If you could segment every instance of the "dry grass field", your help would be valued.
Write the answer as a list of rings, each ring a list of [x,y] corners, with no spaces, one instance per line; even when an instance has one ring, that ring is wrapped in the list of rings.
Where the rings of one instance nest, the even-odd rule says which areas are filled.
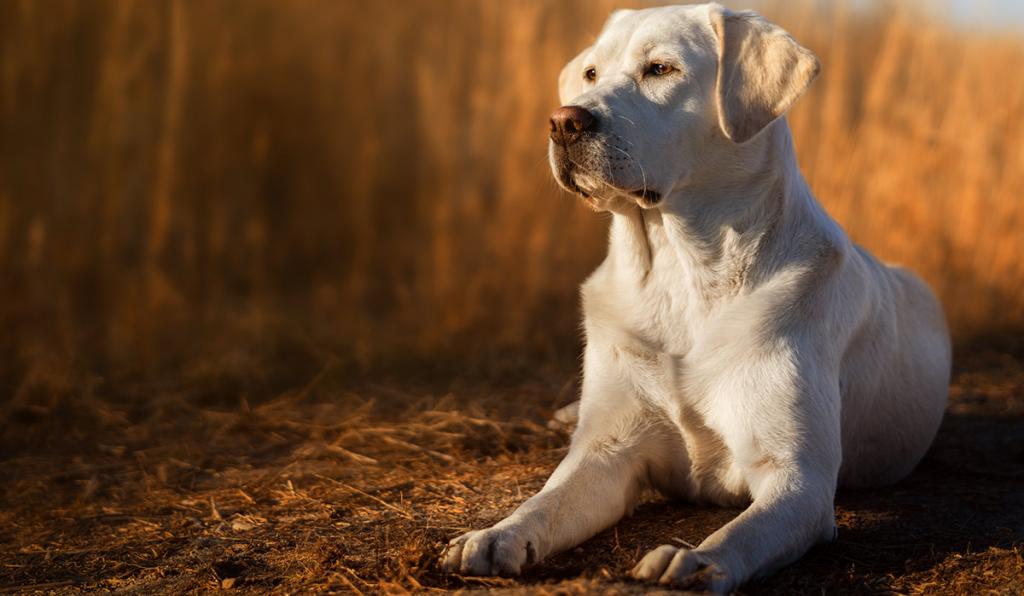
[[[547,415],[577,391],[577,285],[603,257],[606,221],[556,189],[546,163],[546,117],[556,105],[555,81],[562,64],[593,37],[615,3],[608,0],[397,0],[375,3],[350,0],[6,0],[0,4],[0,484],[0,591],[122,590],[143,592],[224,589],[367,592],[467,588],[630,591],[623,573],[641,550],[667,540],[697,541],[736,512],[652,502],[618,528],[516,581],[469,581],[440,573],[432,562],[445,537],[494,520],[540,484],[561,455],[567,437],[544,426]],[[969,31],[904,4],[820,3],[807,0],[756,5],[821,57],[823,74],[789,116],[801,165],[818,198],[858,242],[919,272],[939,292],[959,346],[952,404],[936,447],[911,479],[881,494],[840,493],[837,504],[841,540],[775,577],[747,587],[750,593],[1024,591],[1024,181],[1024,32]]]

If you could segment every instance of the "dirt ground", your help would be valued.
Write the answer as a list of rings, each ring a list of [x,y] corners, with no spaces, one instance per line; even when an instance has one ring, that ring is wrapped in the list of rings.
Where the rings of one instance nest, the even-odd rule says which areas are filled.
[[[99,383],[75,388],[73,400],[22,399],[3,405],[0,523],[0,591],[72,593],[82,591],[172,592],[217,590],[362,593],[470,589],[557,593],[632,592],[644,589],[625,575],[643,551],[665,542],[697,543],[739,511],[666,502],[654,496],[631,517],[576,549],[550,559],[516,580],[463,578],[441,572],[434,563],[447,538],[497,521],[541,484],[564,453],[568,435],[544,426],[554,408],[572,399],[577,384],[571,372],[503,373],[486,382],[352,381],[337,366],[327,365],[304,385],[250,404],[246,397],[214,398],[171,385],[142,384],[114,390]],[[741,593],[1024,593],[1024,349],[974,349],[958,356],[949,411],[934,448],[911,477],[893,487],[871,491],[840,491],[836,503],[840,538],[771,577],[743,586]]]

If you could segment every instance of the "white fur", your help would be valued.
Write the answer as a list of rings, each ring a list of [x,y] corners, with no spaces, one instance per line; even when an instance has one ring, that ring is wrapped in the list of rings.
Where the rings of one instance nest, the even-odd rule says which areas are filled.
[[[633,569],[635,578],[725,592],[801,557],[813,544],[834,539],[833,499],[837,485],[875,486],[895,482],[910,472],[932,442],[945,408],[950,365],[950,344],[940,305],[922,282],[905,270],[886,266],[852,243],[814,199],[799,172],[783,113],[815,77],[818,62],[780,29],[750,13],[732,13],[715,4],[615,12],[596,43],[567,65],[560,82],[563,103],[585,107],[598,118],[598,131],[569,147],[551,146],[552,166],[559,181],[584,195],[590,206],[613,213],[608,257],[582,286],[586,343],[579,419],[568,454],[542,489],[498,525],[453,539],[442,560],[445,568],[471,575],[516,574],[526,565],[579,544],[629,513],[647,485],[679,498],[721,504],[749,504],[748,509],[693,549],[664,545],[648,553]],[[675,69],[664,77],[645,74],[651,61],[669,63]],[[642,189],[657,190],[660,202],[635,196]],[[596,82],[582,77],[589,66],[598,69]]]

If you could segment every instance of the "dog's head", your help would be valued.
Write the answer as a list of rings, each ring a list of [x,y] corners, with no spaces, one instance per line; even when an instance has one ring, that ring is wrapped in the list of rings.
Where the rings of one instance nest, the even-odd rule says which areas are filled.
[[[657,206],[674,192],[722,168],[735,167],[741,148],[784,113],[805,90],[820,68],[813,54],[795,42],[786,32],[752,12],[732,12],[716,4],[617,11],[611,15],[594,45],[584,50],[562,70],[558,85],[563,106],[552,114],[549,156],[554,175],[563,187],[584,197],[595,209],[610,209],[633,201],[645,208]]]

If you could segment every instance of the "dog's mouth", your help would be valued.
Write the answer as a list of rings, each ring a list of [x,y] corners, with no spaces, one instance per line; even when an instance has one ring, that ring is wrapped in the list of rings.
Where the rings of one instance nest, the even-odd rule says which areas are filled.
[[[663,196],[661,192],[644,187],[639,189],[620,186],[600,173],[602,169],[599,164],[592,169],[579,162],[580,157],[573,159],[564,147],[554,146],[551,155],[552,168],[559,184],[566,190],[581,197],[589,207],[599,210],[607,209],[609,201],[617,201],[632,199],[641,208],[652,208],[661,203]],[[582,161],[587,164],[587,156],[582,156]]]
[[[587,199],[592,198],[591,194],[586,191],[577,183],[572,175],[571,171],[567,168],[562,176],[560,176],[560,180],[567,189]]]
[[[650,206],[656,205],[661,201],[662,197],[661,193],[656,191],[644,188],[639,190],[629,191],[626,193],[638,199],[643,203]]]
[[[568,161],[564,161],[557,166],[556,171],[556,177],[558,181],[565,189],[586,199],[593,199],[592,193],[583,188],[576,180],[576,174],[580,172],[578,166]]]
[[[602,211],[601,205],[598,199],[593,196],[576,182],[572,174],[571,167],[561,168],[557,177],[562,186],[566,189],[582,198],[587,207],[595,211]]]
[[[612,195],[622,195],[634,198],[640,206],[647,208],[656,206],[660,203],[663,197],[661,192],[646,188],[631,190],[622,189],[604,180],[599,181],[599,188],[589,189],[577,181],[577,176],[582,174],[587,187],[595,182],[588,173],[569,163],[558,169],[557,179],[565,189],[583,198],[589,206],[594,206],[604,193],[600,190],[610,191]]]

